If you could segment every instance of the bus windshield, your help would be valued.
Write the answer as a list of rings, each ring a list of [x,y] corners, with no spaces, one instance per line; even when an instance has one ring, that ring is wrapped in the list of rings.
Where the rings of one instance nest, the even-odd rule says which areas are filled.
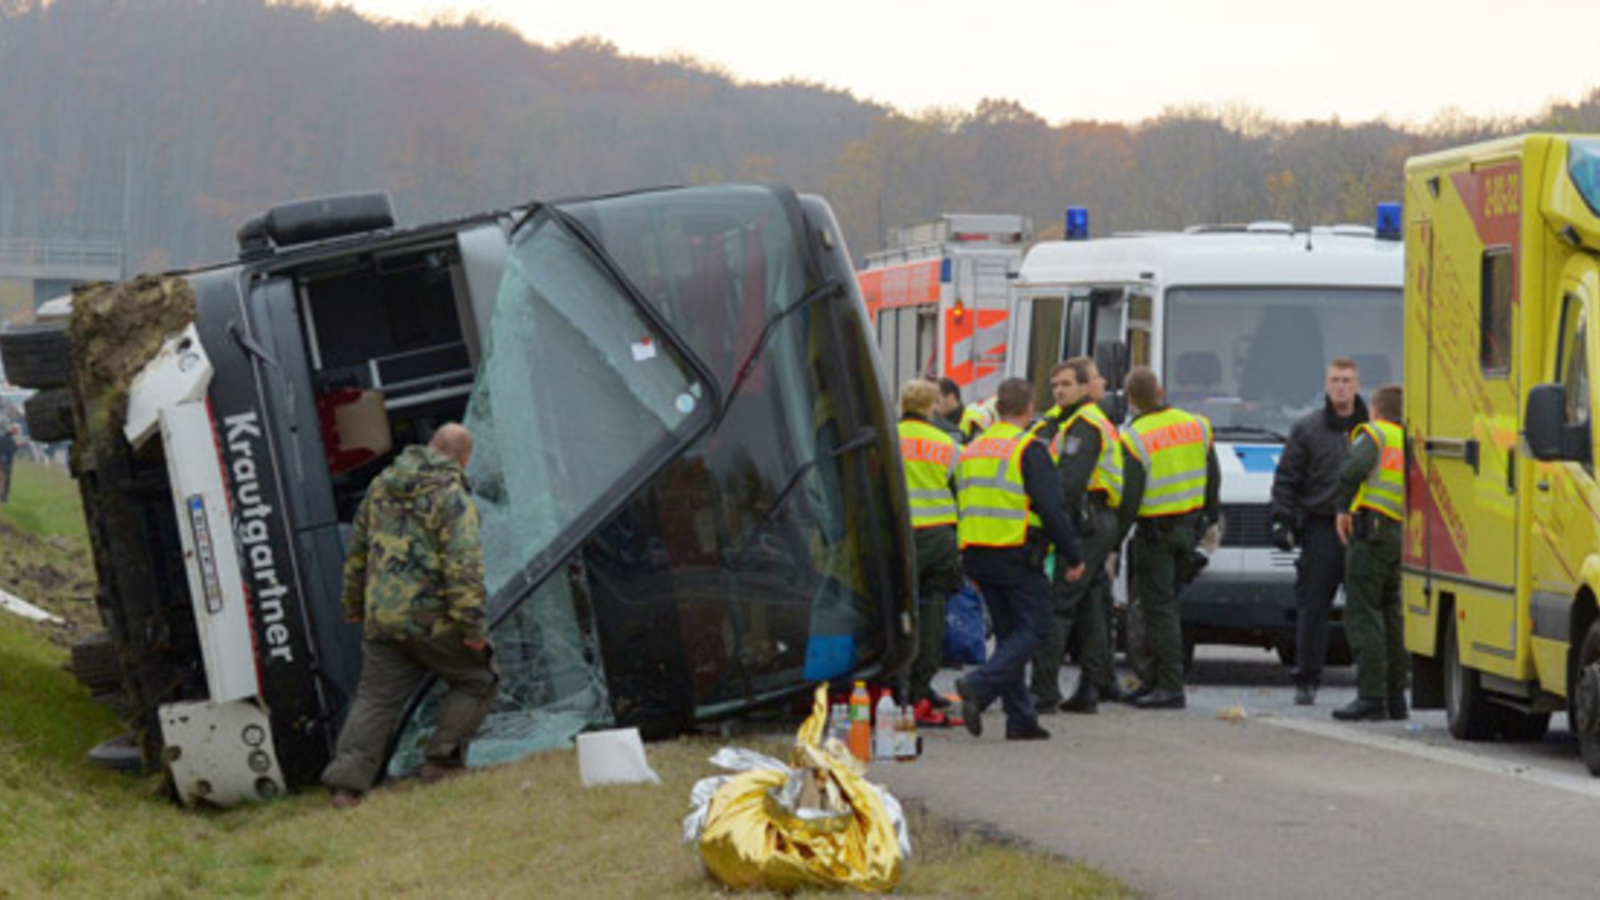
[[[1169,403],[1210,418],[1221,439],[1266,439],[1287,434],[1295,418],[1322,405],[1325,367],[1333,358],[1348,358],[1357,363],[1363,394],[1398,378],[1401,355],[1401,292],[1399,288],[1281,287],[1239,288],[1176,288],[1167,292],[1163,376]]]

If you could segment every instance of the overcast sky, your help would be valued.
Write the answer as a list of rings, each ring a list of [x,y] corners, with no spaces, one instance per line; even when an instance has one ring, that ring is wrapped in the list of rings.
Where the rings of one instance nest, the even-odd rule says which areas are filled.
[[[600,36],[630,55],[685,53],[723,68],[742,80],[766,82],[792,77],[825,84],[913,113],[934,106],[968,109],[986,96],[1013,99],[1053,122],[1088,119],[1138,121],[1177,104],[1242,105],[1279,119],[1331,118],[1425,123],[1450,108],[1478,117],[1533,114],[1554,100],[1576,100],[1600,85],[1600,2],[1552,3],[1547,0],[1332,0],[1305,4],[1276,0],[1078,0],[995,2],[976,0],[513,0],[341,0],[369,14],[416,22],[438,12],[475,12],[512,25],[533,42],[553,45],[586,35]]]

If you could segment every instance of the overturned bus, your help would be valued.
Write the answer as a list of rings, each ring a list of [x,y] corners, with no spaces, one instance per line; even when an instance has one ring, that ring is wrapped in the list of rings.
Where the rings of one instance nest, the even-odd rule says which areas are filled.
[[[37,366],[35,386],[65,392],[80,484],[120,693],[146,758],[166,765],[180,799],[224,805],[314,783],[327,760],[360,671],[360,627],[340,621],[343,540],[367,485],[396,453],[448,421],[462,421],[477,437],[469,475],[480,511],[492,630],[503,678],[497,703],[468,758],[477,766],[564,744],[581,729],[616,723],[660,735],[794,697],[819,680],[890,673],[909,659],[916,622],[905,497],[890,414],[846,247],[827,203],[780,188],[737,185],[666,189],[551,204],[399,229],[382,194],[282,205],[239,230],[240,258],[226,264],[79,290],[74,298],[59,373]],[[422,683],[391,741],[390,776],[414,770],[440,689]],[[34,352],[50,326],[31,326]]]

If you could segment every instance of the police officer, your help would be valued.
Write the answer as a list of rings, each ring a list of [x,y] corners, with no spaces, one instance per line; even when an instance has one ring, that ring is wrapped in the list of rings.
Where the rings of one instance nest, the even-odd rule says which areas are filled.
[[[923,724],[944,724],[942,713],[935,713],[934,707],[948,704],[931,689],[942,660],[945,625],[945,597],[963,586],[957,538],[957,500],[954,486],[958,462],[958,449],[954,439],[930,422],[939,393],[933,382],[919,379],[906,383],[901,394],[902,418],[897,427],[911,511],[919,604],[917,653],[911,668],[906,696]]]
[[[1358,697],[1332,714],[1340,720],[1406,719],[1407,658],[1404,643],[1399,577],[1405,490],[1405,436],[1401,426],[1402,392],[1398,385],[1386,385],[1372,394],[1373,421],[1356,427],[1350,455],[1339,475],[1340,512],[1336,520],[1337,536],[1347,547],[1345,570],[1346,598],[1346,628],[1357,660]]]
[[[1333,600],[1344,577],[1345,550],[1335,531],[1338,477],[1349,451],[1352,429],[1368,420],[1367,409],[1359,394],[1359,375],[1355,362],[1342,358],[1331,361],[1325,375],[1325,405],[1294,422],[1274,477],[1272,492],[1273,544],[1285,552],[1301,547],[1296,564],[1295,592],[1297,609],[1294,676],[1296,705],[1312,705],[1318,688],[1329,641],[1329,623]]]
[[[1125,534],[1136,521],[1138,528],[1131,560],[1134,593],[1143,615],[1145,651],[1150,655],[1150,679],[1128,694],[1127,701],[1140,708],[1183,708],[1186,704],[1184,689],[1184,658],[1178,592],[1179,569],[1191,558],[1199,535],[1217,517],[1220,474],[1207,419],[1166,405],[1159,380],[1152,370],[1141,365],[1130,372],[1124,388],[1137,416],[1120,431],[1124,446],[1124,490],[1119,512],[1120,534]]]
[[[952,435],[958,442],[962,440],[960,425],[965,409],[962,401],[960,387],[954,380],[948,377],[942,377],[937,380],[939,394],[934,415],[930,418],[930,422],[936,427]]]
[[[984,665],[956,682],[965,725],[974,737],[982,734],[982,711],[997,698],[1002,699],[1007,717],[1007,740],[1049,739],[1049,733],[1041,727],[1025,681],[1026,668],[1047,626],[1051,603],[1050,586],[1041,569],[1049,544],[1054,543],[1058,562],[1069,581],[1081,578],[1085,570],[1078,537],[1063,508],[1060,481],[1045,444],[1026,430],[1033,417],[1032,387],[1025,379],[1013,378],[1001,382],[995,406],[1000,419],[965,448],[959,470],[959,541],[967,574],[977,583],[989,611],[997,640],[996,650]]]
[[[963,408],[958,424],[962,437],[962,444],[970,443],[973,439],[996,423],[998,416],[996,410],[996,398],[992,397],[982,402],[968,405]]]
[[[1102,696],[1115,700],[1121,693],[1112,668],[1109,634],[1110,589],[1105,560],[1117,547],[1116,511],[1121,499],[1123,478],[1121,447],[1116,428],[1096,403],[1104,394],[1105,383],[1091,358],[1080,355],[1058,365],[1051,374],[1051,391],[1057,405],[1046,414],[1046,423],[1039,431],[1041,437],[1048,435],[1062,482],[1065,508],[1083,540],[1087,574],[1077,581],[1055,578],[1053,628],[1042,641],[1033,658],[1032,690],[1040,711],[1057,708],[1067,712],[1094,713]],[[1080,674],[1074,695],[1063,702],[1060,695],[1059,672],[1066,647],[1074,633],[1077,637]]]

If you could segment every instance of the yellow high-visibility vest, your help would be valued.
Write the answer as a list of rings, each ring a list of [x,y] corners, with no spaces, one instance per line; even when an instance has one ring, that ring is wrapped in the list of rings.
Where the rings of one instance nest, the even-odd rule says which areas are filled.
[[[997,421],[997,416],[994,409],[995,399],[991,398],[981,403],[971,404],[964,408],[958,427],[962,434],[965,441],[970,441],[976,436],[983,433]]]
[[[1052,457],[1059,459],[1061,445],[1069,429],[1080,419],[1086,421],[1097,429],[1101,435],[1100,453],[1088,486],[1088,491],[1104,493],[1109,508],[1115,509],[1120,506],[1123,487],[1123,471],[1122,448],[1117,428],[1093,401],[1083,403],[1060,427],[1052,444]]]
[[[1352,443],[1363,433],[1369,435],[1379,451],[1379,461],[1362,484],[1350,507],[1352,512],[1362,509],[1372,509],[1396,521],[1402,521],[1404,517],[1405,480],[1404,433],[1401,427],[1387,420],[1376,419],[1359,425],[1352,431]]]
[[[950,486],[959,463],[955,441],[943,431],[922,420],[907,418],[898,423],[901,452],[910,502],[912,526],[916,529],[954,525],[958,522],[956,498]]]
[[[1025,544],[1028,526],[1039,527],[1039,520],[1032,512],[1025,488],[1022,470],[1022,455],[1034,436],[1012,424],[1001,422],[989,428],[964,448],[958,476],[960,520],[958,526],[958,543],[962,549],[970,546],[1011,547]]]
[[[1212,441],[1211,427],[1206,418],[1170,407],[1159,412],[1138,417],[1121,431],[1124,448],[1142,463],[1146,476],[1144,491],[1137,515],[1142,518],[1177,515],[1192,512],[1204,507],[1207,483],[1207,457]]]

